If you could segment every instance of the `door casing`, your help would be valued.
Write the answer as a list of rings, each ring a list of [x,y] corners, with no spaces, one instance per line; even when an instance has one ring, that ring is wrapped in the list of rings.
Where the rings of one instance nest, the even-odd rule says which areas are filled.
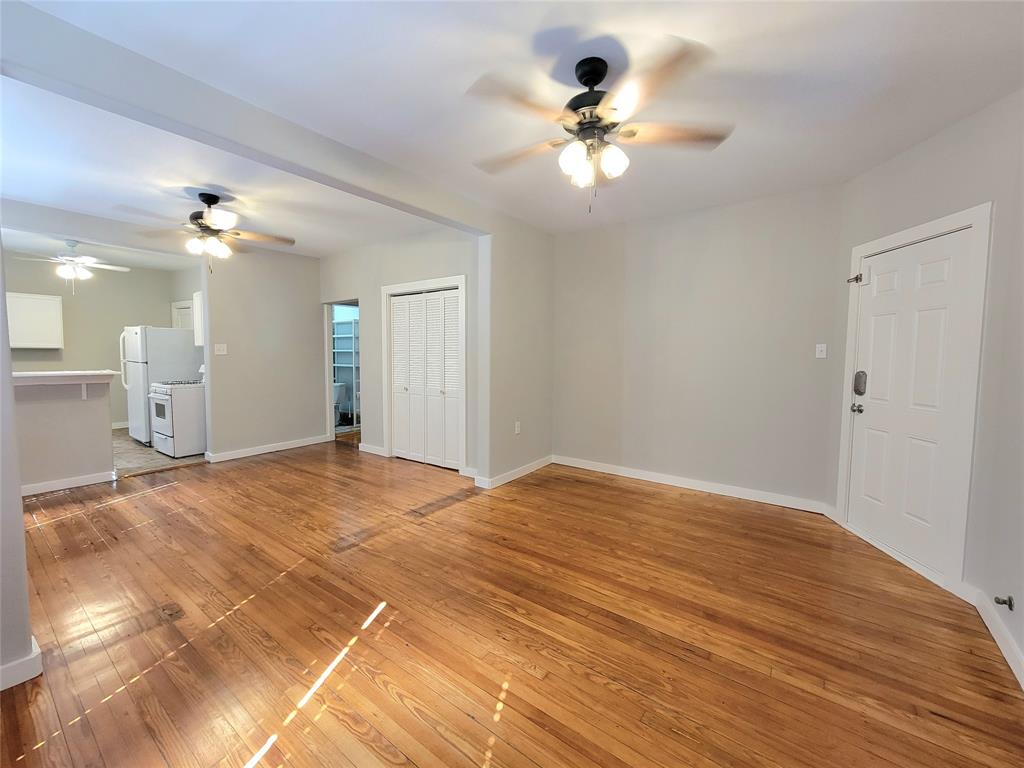
[[[980,338],[978,358],[974,362],[976,370],[968,394],[973,422],[971,431],[970,472],[973,479],[974,436],[977,422],[977,396],[980,371],[985,296],[987,292],[987,274],[990,245],[991,201],[855,247],[851,256],[851,275],[862,273],[865,261],[876,255],[963,230],[971,230],[968,258],[973,268],[982,270],[981,291],[968,299],[971,308],[967,321],[978,325],[968,330]],[[860,302],[852,292],[848,312],[845,361],[841,403],[842,413],[836,511],[836,521],[870,543],[937,584],[967,599],[973,599],[963,583],[967,520],[971,486],[965,504],[953,510],[950,531],[960,538],[955,549],[957,556],[943,575],[921,566],[901,553],[850,528],[849,513],[849,499],[854,417],[849,408],[853,395],[853,378],[856,368]],[[860,284],[853,284],[853,291],[860,291]]]

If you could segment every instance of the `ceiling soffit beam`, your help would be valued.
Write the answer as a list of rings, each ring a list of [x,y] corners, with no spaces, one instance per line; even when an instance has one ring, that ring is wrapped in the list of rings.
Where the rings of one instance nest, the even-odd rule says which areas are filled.
[[[361,152],[205,84],[21,2],[3,2],[0,74],[136,121],[384,205],[477,235],[492,231],[495,212],[381,160]]]

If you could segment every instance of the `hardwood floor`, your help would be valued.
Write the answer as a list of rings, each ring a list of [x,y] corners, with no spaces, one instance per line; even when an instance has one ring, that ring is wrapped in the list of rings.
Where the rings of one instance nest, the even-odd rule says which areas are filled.
[[[490,768],[506,766],[722,767],[731,766],[1017,766],[1024,765],[1024,697],[973,608],[937,588],[817,515],[551,465],[494,491],[479,491],[455,472],[358,453],[349,443],[331,443],[220,464],[202,465],[35,497],[25,504],[34,629],[44,652],[45,675],[2,693],[3,766],[350,766],[403,765]]]

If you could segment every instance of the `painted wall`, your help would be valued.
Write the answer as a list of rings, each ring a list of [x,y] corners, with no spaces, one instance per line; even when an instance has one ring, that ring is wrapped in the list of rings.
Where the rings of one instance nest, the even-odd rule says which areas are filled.
[[[362,417],[361,443],[383,448],[382,315],[380,289],[386,285],[459,275],[465,275],[467,288],[466,349],[467,403],[476,403],[478,391],[477,368],[479,351],[478,320],[479,294],[477,288],[477,238],[455,230],[445,229],[434,233],[362,247],[321,261],[320,299],[323,303],[358,299],[360,312],[361,387]],[[467,463],[475,467],[478,446],[477,413],[470,408],[467,418]]]
[[[703,211],[687,216],[558,237],[554,270],[554,454],[832,504],[835,447],[828,442],[829,405],[842,358],[835,346],[834,266],[840,217],[838,189],[824,189]],[[826,360],[815,359],[815,343],[827,343],[833,351]]]
[[[208,355],[209,452],[216,454],[299,440],[312,440],[325,437],[324,331],[320,300],[318,260],[302,256],[252,250],[225,260],[215,260],[213,273],[206,276],[209,310],[209,344],[227,344],[227,355]]]
[[[6,684],[6,670],[15,668],[18,662],[31,655],[33,641],[29,619],[25,533],[20,490],[21,486],[15,424],[15,414],[6,302],[0,302],[0,606],[0,668],[5,669],[4,680]],[[4,253],[0,258],[0,295],[7,289],[5,274],[8,261]],[[12,677],[11,684],[21,681],[16,677]]]
[[[1024,595],[1024,334],[1021,297],[1024,293],[1024,250],[1022,180],[1024,169],[1024,90],[988,107],[852,181],[845,189],[842,257],[848,270],[850,249],[858,244],[989,201],[994,203],[979,396],[965,566],[967,580],[990,597],[1010,593]],[[1024,611],[999,610],[1020,647],[1024,647]],[[841,317],[836,317],[837,329],[845,324],[845,300]],[[837,436],[839,421],[834,418],[831,427]]]
[[[192,300],[194,293],[201,290],[202,272],[206,267],[205,262],[194,267],[172,272],[171,297],[171,302]]]
[[[15,254],[5,253],[9,291],[62,296],[65,347],[60,350],[15,349],[11,351],[14,371],[49,370],[77,370],[120,369],[119,337],[125,326],[136,325],[170,326],[170,308],[174,271],[133,268],[128,274],[97,271],[92,280],[76,282],[74,296],[70,284],[56,277],[51,265],[12,258]],[[126,393],[116,379],[111,389],[111,418],[114,423],[124,423],[128,419]]]

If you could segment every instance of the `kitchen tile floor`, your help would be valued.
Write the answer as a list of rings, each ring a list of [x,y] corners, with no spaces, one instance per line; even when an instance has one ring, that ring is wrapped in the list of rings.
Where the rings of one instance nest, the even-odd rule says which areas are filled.
[[[129,436],[127,428],[113,429],[113,441],[114,463],[118,478],[144,473],[204,462],[205,458],[201,455],[177,458],[170,457],[139,443]]]

